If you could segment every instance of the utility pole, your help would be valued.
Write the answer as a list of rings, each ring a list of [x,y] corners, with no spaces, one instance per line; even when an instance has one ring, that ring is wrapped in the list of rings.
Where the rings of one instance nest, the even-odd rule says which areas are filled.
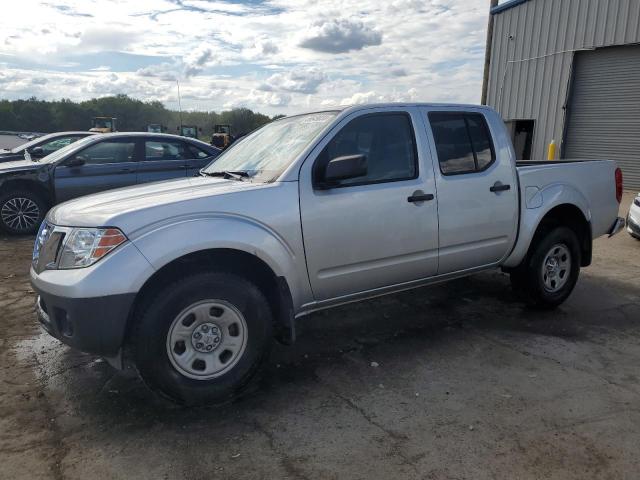
[[[179,81],[177,78],[176,80],[178,95],[179,115],[180,125],[180,129],[181,129],[183,124],[182,119],[181,101],[180,92]]]
[[[488,81],[492,49],[492,41],[494,25],[494,18],[491,10],[498,5],[498,0],[490,0],[489,15],[487,30],[484,68],[481,101],[481,105],[486,105],[487,101]]]

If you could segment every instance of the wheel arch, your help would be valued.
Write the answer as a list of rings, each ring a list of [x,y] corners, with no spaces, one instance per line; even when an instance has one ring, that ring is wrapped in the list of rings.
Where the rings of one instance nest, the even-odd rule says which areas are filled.
[[[534,230],[532,230],[531,240],[521,256],[514,262],[513,254],[504,266],[514,268],[525,262],[542,235],[551,228],[558,226],[565,226],[571,229],[576,235],[580,244],[581,258],[580,266],[585,267],[590,265],[592,260],[592,234],[591,225],[584,212],[576,204],[570,203],[562,203],[552,207],[543,214],[538,220]]]
[[[238,275],[255,283],[266,297],[272,309],[275,336],[281,343],[290,344],[295,341],[295,329],[294,312],[291,292],[287,280],[282,276],[278,276],[266,262],[255,255],[242,250],[227,248],[212,248],[195,251],[181,256],[166,264],[149,277],[138,292],[127,323],[126,336],[126,342],[130,337],[134,319],[146,306],[158,288],[180,275],[214,270]]]
[[[2,193],[23,189],[33,191],[46,202],[49,207],[53,204],[51,193],[47,188],[38,181],[25,179],[11,179],[11,178],[4,181],[1,185]]]
[[[592,214],[589,202],[581,192],[571,185],[564,183],[553,183],[540,190],[536,196],[540,202],[534,206],[529,206],[526,202],[522,202],[520,212],[520,224],[518,237],[515,247],[503,264],[503,268],[507,270],[518,267],[526,258],[541,231],[551,223],[568,226],[574,230],[578,236],[581,246],[582,266],[587,266],[591,264],[593,238],[591,221]],[[522,186],[524,191],[527,186]]]

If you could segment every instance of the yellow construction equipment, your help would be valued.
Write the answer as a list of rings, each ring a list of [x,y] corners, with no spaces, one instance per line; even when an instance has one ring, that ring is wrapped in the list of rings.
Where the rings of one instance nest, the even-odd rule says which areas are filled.
[[[234,138],[231,134],[231,125],[221,124],[219,125],[214,125],[214,131],[211,138],[211,145],[224,150],[230,146],[233,142]]]
[[[89,130],[90,132],[107,133],[117,132],[116,125],[116,118],[108,117],[93,117],[91,124],[92,126]]]

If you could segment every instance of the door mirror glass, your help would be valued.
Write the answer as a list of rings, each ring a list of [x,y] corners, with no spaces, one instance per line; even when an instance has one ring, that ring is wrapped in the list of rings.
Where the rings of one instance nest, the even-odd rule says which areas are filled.
[[[344,180],[367,176],[367,157],[363,154],[354,154],[335,158],[329,161],[325,169],[323,177],[325,188],[329,188],[337,182]]]
[[[44,151],[42,147],[40,146],[36,146],[29,150],[29,153],[33,156],[42,156],[44,155]]]

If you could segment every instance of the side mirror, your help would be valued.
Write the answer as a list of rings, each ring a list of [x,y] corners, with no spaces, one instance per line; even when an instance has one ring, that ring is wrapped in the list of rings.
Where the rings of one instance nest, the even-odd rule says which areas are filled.
[[[366,155],[360,154],[352,155],[338,157],[329,161],[324,170],[324,174],[321,175],[319,188],[326,189],[335,186],[340,180],[344,180],[361,177],[367,175],[367,159]]]
[[[45,155],[45,153],[42,147],[38,146],[36,146],[29,150],[29,153],[33,156],[35,156],[40,157]]]
[[[70,167],[78,167],[84,165],[86,162],[86,158],[80,155],[78,155],[66,161],[66,165]]]

